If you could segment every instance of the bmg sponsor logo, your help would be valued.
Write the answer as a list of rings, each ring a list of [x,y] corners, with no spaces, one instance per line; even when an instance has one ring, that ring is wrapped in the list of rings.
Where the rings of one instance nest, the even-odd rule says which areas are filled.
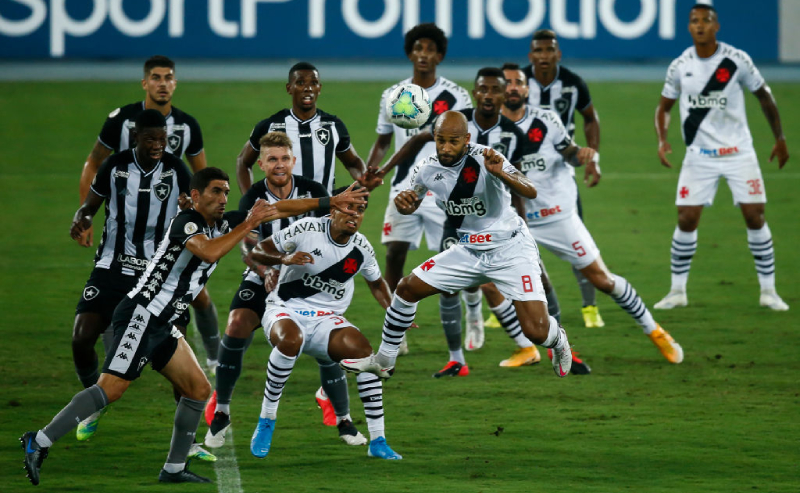
[[[303,281],[304,285],[321,292],[332,296],[337,300],[343,299],[345,292],[345,285],[332,279],[327,280],[327,281],[315,275],[310,275],[307,273],[303,273]]]
[[[687,95],[687,102],[691,108],[708,109],[712,109],[716,108],[724,110],[727,106],[727,97],[720,91],[713,91],[706,95],[701,94],[697,95]]]
[[[480,217],[486,216],[487,211],[486,206],[479,197],[462,198],[460,204],[450,199],[445,204],[445,211],[448,215],[455,216],[461,216],[474,215]]]

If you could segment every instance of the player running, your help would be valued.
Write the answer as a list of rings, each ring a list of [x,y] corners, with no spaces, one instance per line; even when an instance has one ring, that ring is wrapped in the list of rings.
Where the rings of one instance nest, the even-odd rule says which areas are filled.
[[[364,277],[373,296],[384,309],[390,305],[391,293],[381,275],[372,247],[364,235],[358,232],[366,208],[366,204],[353,207],[354,215],[334,210],[329,218],[304,218],[275,233],[260,244],[251,254],[254,260],[264,265],[283,265],[277,288],[270,293],[262,322],[268,339],[273,348],[269,358],[265,391],[259,420],[251,441],[251,454],[262,459],[269,452],[275,427],[279,402],[285,385],[300,354],[307,354],[317,359],[320,364],[340,362],[347,365],[369,360],[374,357],[371,345],[365,336],[343,316],[353,297],[355,275],[359,273]],[[403,458],[388,446],[385,439],[381,380],[373,374],[363,372],[357,376],[359,394],[364,405],[367,424],[370,434],[368,456],[397,460]]]
[[[656,111],[655,124],[658,141],[658,155],[663,166],[672,167],[666,156],[673,151],[667,139],[671,108],[679,98],[682,135],[687,149],[679,177],[676,198],[678,222],[673,234],[671,250],[671,287],[669,293],[654,306],[658,309],[669,309],[688,305],[686,289],[692,259],[697,249],[698,227],[703,207],[712,205],[720,177],[724,177],[732,192],[734,204],[739,206],[746,224],[748,245],[753,256],[761,291],[759,304],[777,311],[789,310],[789,306],[780,297],[775,288],[775,265],[772,235],[765,219],[766,192],[747,121],[742,87],[746,87],[757,97],[775,138],[769,161],[777,157],[779,169],[783,168],[789,156],[776,103],[767,84],[747,53],[717,40],[716,35],[720,27],[716,10],[709,5],[699,4],[690,9],[689,30],[695,44],[671,63]]]

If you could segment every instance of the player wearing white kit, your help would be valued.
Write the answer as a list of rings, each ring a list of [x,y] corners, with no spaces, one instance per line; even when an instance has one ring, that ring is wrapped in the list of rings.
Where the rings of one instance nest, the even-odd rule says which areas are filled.
[[[378,303],[384,308],[389,306],[391,294],[381,275],[372,247],[364,235],[358,232],[366,205],[352,207],[355,216],[334,210],[329,218],[305,218],[275,233],[256,248],[252,254],[254,260],[265,265],[283,265],[276,289],[270,293],[262,321],[267,338],[273,347],[267,369],[267,378],[261,414],[251,441],[251,453],[257,457],[265,457],[269,451],[276,422],[277,410],[283,389],[300,354],[308,354],[321,362],[339,362],[343,366],[372,360],[374,356],[369,342],[361,332],[343,317],[353,297],[355,274],[361,273]],[[381,381],[375,374],[363,373],[357,376],[359,394],[364,405],[367,424],[370,433],[369,456],[395,460],[403,458],[389,447],[385,441]]]
[[[586,177],[592,185],[599,181],[600,173],[597,164],[599,156],[595,150],[588,147],[581,148],[574,143],[557,114],[551,111],[528,106],[526,114],[521,123],[532,136],[529,154],[523,158],[521,169],[537,186],[538,194],[535,198],[526,202],[526,219],[531,232],[539,245],[543,246],[560,258],[569,262],[577,269],[599,290],[607,294],[638,323],[667,360],[677,364],[683,360],[683,350],[662,327],[657,324],[634,288],[622,277],[612,273],[606,267],[590,234],[577,214],[576,198],[577,190],[568,165],[577,166],[586,165]]]
[[[562,378],[568,374],[571,364],[571,352],[566,334],[553,317],[548,316],[538,263],[538,250],[523,222],[511,207],[511,191],[526,198],[535,198],[536,190],[532,183],[500,154],[485,146],[471,143],[466,118],[461,112],[447,111],[437,121],[434,130],[436,153],[424,159],[414,170],[410,189],[399,193],[395,200],[398,212],[411,215],[420,205],[429,190],[460,236],[459,242],[425,262],[399,283],[385,317],[381,346],[373,364],[345,368],[350,370],[374,372],[387,377],[394,367],[399,345],[405,332],[413,321],[419,301],[431,295],[445,293],[451,294],[492,281],[505,296],[513,300],[524,334],[534,342],[555,349],[553,364],[556,374]]]
[[[748,244],[754,259],[761,291],[760,305],[779,311],[789,310],[789,306],[778,296],[775,287],[775,267],[772,235],[764,217],[766,198],[763,180],[747,123],[742,86],[751,91],[758,99],[776,140],[769,160],[778,157],[779,168],[783,167],[789,157],[778,110],[769,88],[747,53],[715,39],[719,24],[716,10],[709,5],[697,4],[690,11],[689,28],[694,44],[670,65],[656,112],[655,125],[659,141],[658,155],[665,167],[672,167],[666,156],[672,150],[667,138],[671,107],[679,98],[682,133],[687,149],[680,174],[677,192],[678,224],[673,234],[671,252],[671,290],[655,307],[661,310],[687,305],[686,287],[692,259],[697,249],[697,229],[703,207],[712,205],[720,176],[724,177],[732,192],[734,203],[740,207],[746,224]]]

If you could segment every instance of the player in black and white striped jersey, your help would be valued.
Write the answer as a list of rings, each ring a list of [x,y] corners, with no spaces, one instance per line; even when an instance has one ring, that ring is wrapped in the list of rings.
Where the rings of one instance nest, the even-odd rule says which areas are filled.
[[[528,102],[531,106],[551,110],[558,114],[571,137],[575,136],[575,112],[580,113],[583,119],[583,129],[587,147],[599,150],[600,138],[599,120],[587,84],[580,76],[560,64],[562,54],[558,42],[556,33],[549,29],[536,30],[532,37],[528,59],[532,64],[522,69],[527,79],[527,85],[529,89]],[[577,270],[572,270],[580,288],[582,297],[582,314],[586,328],[605,326],[597,308],[595,287]],[[583,221],[583,209],[579,193],[577,199],[578,216]]]
[[[276,270],[255,262],[248,253],[260,241],[270,237],[274,233],[307,216],[319,217],[328,213],[328,208],[295,217],[288,217],[262,224],[245,239],[242,246],[243,258],[248,267],[244,272],[242,281],[231,302],[228,319],[220,350],[220,364],[216,375],[215,392],[207,406],[206,417],[209,427],[204,444],[215,449],[224,445],[226,433],[231,422],[230,405],[234,388],[242,369],[243,357],[253,333],[260,326],[266,305],[265,280],[269,283]],[[271,132],[261,137],[259,142],[260,150],[258,165],[266,174],[266,178],[255,183],[240,200],[239,211],[248,211],[259,198],[272,203],[282,200],[311,197],[316,198],[328,197],[328,193],[321,184],[293,173],[295,162],[292,142],[286,133]],[[328,397],[330,410],[327,425],[338,427],[340,438],[349,445],[364,445],[366,441],[353,424],[349,414],[349,397],[344,373],[338,365],[328,361],[319,361],[322,388]]]
[[[84,165],[80,180],[80,200],[85,200],[90,185],[102,162],[114,152],[118,153],[126,150],[131,146],[136,117],[147,109],[158,110],[166,119],[167,137],[164,151],[181,159],[185,157],[194,172],[207,167],[201,128],[196,119],[173,105],[172,100],[177,84],[174,61],[164,56],[156,55],[144,62],[144,76],[141,83],[146,99],[116,109],[109,114],[91,152]],[[192,304],[195,312],[195,321],[207,354],[207,364],[213,373],[217,361],[219,346],[219,332],[216,307],[205,289]],[[73,344],[84,348],[90,341],[93,346],[97,338],[84,333],[83,328],[76,325],[74,329]],[[81,360],[80,356],[75,355],[75,363],[77,372],[86,372],[91,366],[91,362]],[[78,241],[83,246],[92,246],[93,230],[89,228]],[[104,345],[109,345],[112,338],[109,330],[104,337]]]
[[[379,183],[373,176],[370,182],[363,182],[362,177],[367,171],[364,162],[359,156],[352,144],[346,126],[338,117],[325,112],[317,107],[317,100],[322,87],[318,70],[311,63],[299,62],[291,67],[286,88],[287,92],[292,98],[292,107],[280,111],[256,124],[248,140],[237,158],[236,171],[238,184],[243,195],[249,189],[253,182],[252,167],[258,158],[260,149],[259,139],[269,132],[278,131],[286,133],[294,144],[299,174],[322,184],[330,195],[335,186],[335,171],[334,166],[336,159],[340,160],[352,177],[371,189]]]

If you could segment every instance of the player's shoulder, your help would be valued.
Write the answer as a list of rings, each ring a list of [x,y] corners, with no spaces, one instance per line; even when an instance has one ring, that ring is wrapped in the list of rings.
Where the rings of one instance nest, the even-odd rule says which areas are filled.
[[[185,165],[181,159],[170,153],[164,152],[161,157],[161,161],[164,165],[164,167],[177,168],[181,166],[181,165]]]
[[[317,108],[317,114],[322,125],[328,125],[333,124],[338,125],[344,125],[344,122],[336,115],[327,112]]]
[[[115,119],[121,121],[127,120],[131,120],[144,110],[143,102],[140,101],[132,103],[116,108],[108,114],[108,119]]]
[[[694,59],[696,59],[696,52],[694,46],[690,46],[684,50],[681,54],[672,61],[670,65],[670,68],[679,66],[685,64]]]
[[[753,63],[751,58],[748,53],[741,49],[735,47],[727,43],[723,42],[719,42],[719,51],[722,56],[734,60],[737,64],[752,65]]]
[[[410,77],[393,84],[382,92],[382,99],[387,98],[391,92],[401,85],[412,83],[412,78]]]
[[[563,86],[572,86],[576,85],[585,84],[584,80],[576,73],[565,66],[561,65],[559,68],[558,77],[562,82]]]
[[[534,78],[533,69],[532,65],[527,65],[521,69],[523,73],[527,79],[532,79]]]
[[[516,133],[520,132],[519,128],[514,121],[507,117],[503,115],[499,115],[500,119],[498,125],[502,131],[507,132],[512,132]]]
[[[465,88],[454,82],[442,76],[438,77],[438,84],[440,84],[443,90],[448,90],[456,94],[469,98],[469,91]]]
[[[546,109],[539,107],[535,107],[529,106],[532,116],[536,119],[542,120],[545,124],[554,125],[562,124],[560,117],[556,112],[550,109]]]
[[[474,108],[467,108],[458,110],[461,113],[466,117],[468,122],[469,122],[473,121],[475,110]]]
[[[285,108],[261,120],[256,124],[256,128],[262,127],[265,128],[270,128],[277,125],[283,125],[282,129],[285,128],[285,122],[287,117],[291,115],[290,109]]]
[[[330,221],[327,217],[320,218],[312,217],[305,217],[294,222],[279,232],[281,242],[293,238],[297,238],[301,236],[311,235],[316,236],[320,234],[326,234]]]
[[[357,233],[352,237],[353,244],[358,248],[365,251],[369,256],[375,257],[375,253],[374,249],[369,241],[365,235],[359,232],[355,232]]]
[[[268,190],[267,181],[266,179],[262,179],[252,184],[250,188],[245,192],[244,196],[251,198],[253,202],[258,199],[267,197]]]
[[[173,117],[175,122],[181,124],[187,124],[195,126],[199,126],[198,121],[193,116],[178,108],[173,105],[171,113]]]
[[[490,149],[490,147],[485,145],[474,143],[469,143],[466,155],[468,157],[476,158],[478,157],[483,158],[483,154],[485,149]]]
[[[198,212],[193,208],[189,208],[178,212],[178,214],[174,217],[172,225],[172,230],[182,231],[186,234],[193,234],[204,227],[206,223],[203,215]]]
[[[326,196],[327,192],[324,186],[318,182],[300,175],[293,174],[294,186],[298,193],[298,195],[303,195],[310,192],[313,197]],[[322,195],[319,195],[321,191]]]

